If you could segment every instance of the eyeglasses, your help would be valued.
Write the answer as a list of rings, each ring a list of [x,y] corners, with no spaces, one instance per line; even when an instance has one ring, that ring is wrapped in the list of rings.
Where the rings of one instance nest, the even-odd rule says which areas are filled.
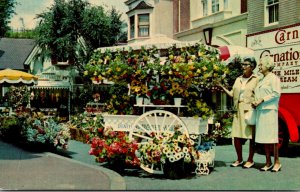
[[[243,62],[242,67],[246,67],[251,65],[252,64],[244,63]]]

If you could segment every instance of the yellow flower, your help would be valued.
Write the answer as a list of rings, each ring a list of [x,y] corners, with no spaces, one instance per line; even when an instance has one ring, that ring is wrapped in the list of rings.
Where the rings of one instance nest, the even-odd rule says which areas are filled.
[[[84,76],[87,76],[88,75],[88,71],[84,71]]]

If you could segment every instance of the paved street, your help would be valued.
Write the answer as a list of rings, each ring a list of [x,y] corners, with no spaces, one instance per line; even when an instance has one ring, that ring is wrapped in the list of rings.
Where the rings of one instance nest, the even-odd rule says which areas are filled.
[[[0,188],[13,189],[50,189],[52,184],[52,189],[76,190],[83,189],[93,190],[97,189],[102,190],[106,189],[149,190],[273,190],[300,190],[300,144],[291,144],[289,147],[289,155],[285,157],[281,157],[281,161],[283,166],[281,171],[277,173],[269,172],[260,172],[259,169],[264,164],[264,156],[259,154],[255,154],[255,167],[247,170],[242,169],[241,167],[233,168],[228,165],[236,158],[232,145],[216,146],[216,150],[215,167],[211,174],[206,176],[200,176],[192,175],[183,179],[175,180],[167,179],[162,176],[149,174],[140,169],[128,169],[123,175],[121,183],[120,175],[110,170],[104,168],[94,161],[94,157],[88,155],[89,145],[74,141],[70,141],[70,146],[68,151],[64,152],[59,151],[55,154],[48,153],[36,154],[20,150],[8,144],[1,142],[0,165],[2,164],[0,174]],[[244,149],[245,159],[246,161],[246,149]],[[5,153],[5,149],[10,149],[10,151]],[[14,178],[18,180],[12,180]],[[19,173],[19,175],[14,174]]]
[[[211,174],[206,176],[194,176],[178,180],[174,180],[166,179],[161,176],[155,175],[150,175],[141,170],[128,170],[123,176],[125,180],[127,190],[300,190],[300,144],[292,144],[289,148],[289,156],[285,157],[281,157],[282,166],[283,166],[281,171],[277,173],[269,172],[260,172],[259,168],[263,166],[265,159],[264,155],[256,154],[254,158],[256,163],[254,168],[246,170],[240,167],[234,168],[230,167],[231,162],[236,159],[233,145],[216,146],[216,150],[215,167]],[[74,159],[88,163],[96,163],[90,160],[88,155],[86,156],[89,146],[80,143],[75,141],[71,141],[69,150],[74,152],[70,154]],[[248,141],[244,150],[244,159],[245,161],[248,147]]]

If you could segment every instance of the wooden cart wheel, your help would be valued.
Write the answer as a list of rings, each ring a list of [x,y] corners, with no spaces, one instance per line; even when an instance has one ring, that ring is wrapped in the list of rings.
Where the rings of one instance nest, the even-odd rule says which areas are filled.
[[[145,113],[138,117],[135,121],[131,129],[129,134],[129,138],[137,140],[138,143],[142,145],[147,143],[155,138],[160,139],[165,136],[161,133],[170,132],[174,132],[174,128],[180,131],[188,137],[189,137],[188,129],[183,121],[179,117],[172,113],[168,111],[160,110],[153,110]],[[162,166],[158,167],[153,164],[149,167],[141,164],[141,168],[150,173],[163,174]]]

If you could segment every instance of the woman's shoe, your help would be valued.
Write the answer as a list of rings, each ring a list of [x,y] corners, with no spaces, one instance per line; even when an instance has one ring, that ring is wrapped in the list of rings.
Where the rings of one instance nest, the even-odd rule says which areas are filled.
[[[239,162],[240,161],[236,161],[229,166],[233,167],[237,167],[242,165],[243,163],[243,161]]]
[[[273,172],[277,172],[281,170],[281,164],[277,165],[275,165],[271,171]]]
[[[247,161],[243,166],[243,168],[249,169],[250,168],[254,165],[254,162],[249,162]]]
[[[266,165],[263,167],[259,169],[262,171],[266,171],[270,170],[273,166],[274,165],[266,166]]]

